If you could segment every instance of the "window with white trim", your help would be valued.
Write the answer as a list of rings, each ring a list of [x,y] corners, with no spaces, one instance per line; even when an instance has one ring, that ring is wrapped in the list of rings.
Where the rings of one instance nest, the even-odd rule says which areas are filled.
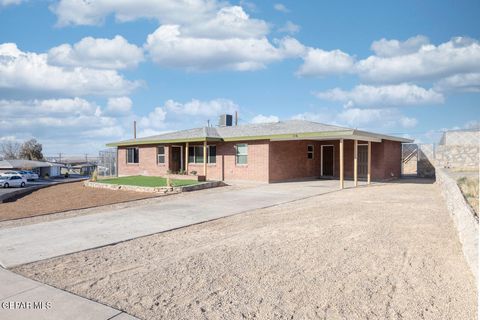
[[[205,148],[201,145],[197,145],[195,146],[189,146],[188,154],[188,162],[194,164],[201,164],[204,162],[203,155],[203,148]],[[207,146],[207,163],[211,164],[215,164],[216,162],[216,146],[212,145],[208,145],[210,146]]]
[[[131,148],[127,148],[127,163],[130,164],[135,164],[139,163],[139,149],[138,147],[135,147]]]
[[[248,164],[248,144],[237,144],[236,147],[236,164],[245,165],[243,164]]]
[[[164,164],[165,162],[165,147],[163,146],[158,146],[157,149],[157,163],[160,164]]]
[[[307,148],[307,159],[314,159],[314,146],[312,145],[308,145]]]

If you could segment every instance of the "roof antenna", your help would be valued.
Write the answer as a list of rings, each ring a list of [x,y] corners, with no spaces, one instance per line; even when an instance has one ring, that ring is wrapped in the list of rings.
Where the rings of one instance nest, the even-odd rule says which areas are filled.
[[[135,140],[136,138],[136,120],[134,120],[133,125],[133,134]]]
[[[239,125],[238,124],[238,111],[235,111],[235,126]]]

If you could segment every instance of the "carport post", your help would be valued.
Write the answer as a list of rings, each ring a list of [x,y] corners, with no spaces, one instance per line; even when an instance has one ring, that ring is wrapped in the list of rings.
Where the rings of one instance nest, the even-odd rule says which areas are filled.
[[[371,182],[371,141],[368,141],[368,145],[367,160],[367,184],[370,184]]]
[[[339,148],[340,155],[339,159],[340,165],[339,164],[340,170],[340,189],[343,189],[344,187],[344,139],[340,139]]]
[[[189,159],[189,142],[186,142],[185,153],[185,171],[188,176],[189,169],[188,171]]]
[[[203,149],[203,157],[204,165],[203,172],[206,180],[207,170],[207,142],[205,139]]]
[[[358,140],[354,140],[354,184],[356,188],[358,185],[358,148]]]

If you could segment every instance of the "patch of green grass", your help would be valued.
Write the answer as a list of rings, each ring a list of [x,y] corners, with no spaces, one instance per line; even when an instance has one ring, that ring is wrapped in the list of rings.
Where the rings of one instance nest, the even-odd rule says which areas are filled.
[[[163,187],[167,186],[167,179],[162,177],[148,176],[126,176],[128,177],[123,177],[107,179],[103,179],[98,182],[103,183],[121,185],[141,186],[146,187]],[[171,179],[171,183],[174,187],[198,184],[198,181],[194,180],[189,180]]]

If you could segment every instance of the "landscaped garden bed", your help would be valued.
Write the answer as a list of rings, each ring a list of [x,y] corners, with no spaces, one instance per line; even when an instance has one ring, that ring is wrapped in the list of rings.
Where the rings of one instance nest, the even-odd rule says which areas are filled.
[[[85,186],[97,188],[143,192],[147,192],[162,193],[166,194],[197,190],[221,186],[223,183],[218,181],[206,182],[200,182],[196,180],[186,179],[179,179],[149,176],[128,176],[126,177],[122,177],[107,179],[102,179],[98,181],[89,181],[85,182]]]
[[[127,176],[123,177],[105,179],[100,180],[97,182],[117,185],[125,185],[145,187],[167,187],[167,178],[154,176]],[[170,179],[171,187],[178,187],[182,186],[198,184],[198,180],[182,179]]]

